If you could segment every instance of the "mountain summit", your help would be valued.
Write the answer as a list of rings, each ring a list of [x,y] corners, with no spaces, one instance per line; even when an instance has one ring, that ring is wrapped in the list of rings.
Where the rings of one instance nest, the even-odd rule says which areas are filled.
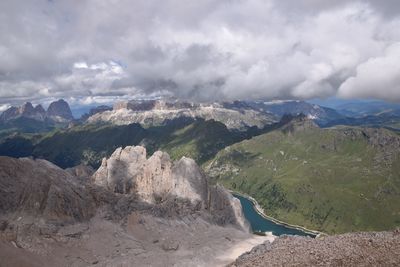
[[[57,121],[69,121],[73,119],[72,113],[70,108],[67,102],[62,99],[59,100],[51,103],[48,108],[47,112],[47,116]]]
[[[25,118],[32,119],[38,121],[44,121],[47,119],[57,122],[68,122],[73,120],[72,113],[68,103],[65,100],[61,99],[51,103],[46,111],[40,104],[34,107],[31,102],[25,102],[22,106],[18,107],[11,107],[3,112],[0,116],[0,121],[5,122],[11,121],[20,118]]]

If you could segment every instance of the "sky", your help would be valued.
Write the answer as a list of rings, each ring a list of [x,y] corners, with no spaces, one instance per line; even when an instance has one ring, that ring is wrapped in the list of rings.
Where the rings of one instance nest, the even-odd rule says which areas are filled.
[[[181,0],[1,0],[0,5],[0,111],[10,105],[27,101],[45,103],[62,97],[74,105],[91,105],[126,99],[164,96],[203,101],[247,99],[306,99],[326,98],[353,99],[377,99],[396,102],[400,102],[400,2],[396,0],[346,0],[205,0],[199,1]]]

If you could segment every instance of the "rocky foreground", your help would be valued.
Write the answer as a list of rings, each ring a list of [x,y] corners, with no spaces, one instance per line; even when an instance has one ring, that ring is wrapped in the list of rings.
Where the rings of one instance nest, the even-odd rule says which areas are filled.
[[[253,248],[251,251],[242,255],[233,263],[228,266],[232,267],[257,266],[400,266],[400,229],[392,232],[358,233],[352,233],[334,236],[329,236],[317,239],[307,237],[289,236],[285,236],[278,238],[272,243],[266,242]]]
[[[79,166],[73,169],[63,170],[47,161],[25,158],[17,159],[6,157],[0,157],[0,266],[86,266],[90,265],[105,266],[222,266],[231,262],[242,253],[272,237],[255,237],[250,234],[241,211],[240,202],[232,197],[223,187],[209,185],[207,178],[193,160],[185,158],[173,163],[165,152],[157,152],[148,158],[143,147],[118,148],[109,159],[104,159],[102,165],[95,173],[89,168]]]

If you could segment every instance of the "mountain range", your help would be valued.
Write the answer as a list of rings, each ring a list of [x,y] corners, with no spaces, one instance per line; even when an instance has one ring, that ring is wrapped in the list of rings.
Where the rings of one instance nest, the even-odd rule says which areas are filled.
[[[72,112],[67,102],[61,99],[51,103],[46,111],[40,104],[33,107],[32,103],[28,102],[19,107],[11,107],[4,111],[0,116],[0,121],[6,122],[20,118],[26,118],[35,120],[40,121],[44,121],[47,119],[57,122],[67,122],[73,120]]]
[[[128,265],[134,262],[138,265],[221,266],[232,262],[233,266],[262,266],[267,256],[278,265],[292,264],[305,265],[316,260],[313,255],[326,256],[326,263],[336,263],[336,259],[328,251],[331,246],[345,246],[357,242],[361,248],[348,247],[355,253],[366,250],[366,244],[398,247],[400,237],[394,229],[400,225],[400,153],[400,136],[397,130],[398,117],[394,112],[350,117],[340,111],[301,101],[240,101],[213,103],[196,103],[172,100],[136,100],[116,103],[113,107],[99,105],[78,119],[73,119],[68,103],[61,100],[51,104],[46,112],[40,105],[34,107],[29,103],[3,112],[0,128],[0,258],[13,260],[6,266],[47,266]],[[228,190],[252,197],[258,210],[277,220],[321,232],[317,239],[252,235],[239,203]],[[335,254],[346,264],[364,263],[366,258],[346,257],[346,250],[335,249]],[[370,263],[380,259],[378,254],[392,255],[395,263],[399,259],[385,248],[377,254],[371,253]],[[289,247],[299,261],[287,261],[281,247]],[[295,248],[295,244],[314,251],[312,256],[301,256],[303,252]],[[241,253],[261,243],[253,250],[234,261]],[[393,231],[362,234],[358,231]],[[323,242],[326,235],[332,235]]]

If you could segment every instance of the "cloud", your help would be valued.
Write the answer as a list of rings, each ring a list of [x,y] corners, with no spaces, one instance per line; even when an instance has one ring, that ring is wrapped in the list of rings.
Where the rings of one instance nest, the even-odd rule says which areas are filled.
[[[0,112],[2,112],[8,109],[9,107],[10,109],[10,105],[8,104],[2,104],[4,105],[0,105]]]
[[[11,0],[0,1],[0,57],[0,104],[55,98],[68,98],[77,103],[105,103],[111,99],[165,95],[203,100],[239,99],[260,98],[267,99],[310,98],[336,96],[351,98],[370,97],[399,100],[396,82],[397,66],[389,63],[398,56],[396,47],[400,40],[400,5],[397,0],[376,1],[280,0],[215,0],[193,1],[169,0],[162,1],[116,0],[91,0],[75,2],[67,0],[51,1],[25,1],[23,5]],[[383,85],[377,94],[372,88],[373,83]]]
[[[400,101],[400,43],[397,43],[387,48],[383,56],[368,59],[365,63],[360,64],[357,68],[355,75],[347,79],[339,88],[339,96],[346,98],[360,97],[365,98],[378,98],[390,101]]]

